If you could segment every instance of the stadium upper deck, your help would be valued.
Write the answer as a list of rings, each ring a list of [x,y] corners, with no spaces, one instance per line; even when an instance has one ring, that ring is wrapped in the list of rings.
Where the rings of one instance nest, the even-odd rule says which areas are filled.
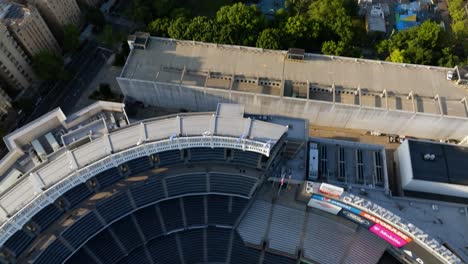
[[[156,118],[133,124],[123,123],[111,130],[110,126],[116,122],[110,121],[110,117],[99,112],[108,106],[123,110],[124,104],[99,102],[67,118],[59,108],[9,135],[4,139],[11,152],[0,161],[0,245],[32,216],[54,199],[77,184],[110,167],[114,167],[129,160],[168,150],[201,147],[222,148],[228,146],[235,149],[250,151],[269,156],[271,150],[287,131],[287,127],[244,117],[243,107],[220,104],[216,113],[207,113],[185,114]],[[91,130],[84,135],[80,132],[85,126],[96,127],[94,121],[88,117],[108,123],[109,129],[100,135]],[[78,145],[69,146],[63,139],[69,134],[82,135],[84,138],[75,138]],[[68,133],[54,133],[57,129],[61,130],[70,127]],[[25,143],[32,142],[31,152],[21,148],[31,145]],[[62,135],[62,142],[56,140],[57,135]],[[101,127],[97,126],[99,132]]]
[[[311,54],[306,54],[304,61],[286,59],[287,52],[252,48],[156,38],[152,37],[145,50],[134,49],[121,76],[125,78],[232,90],[253,92],[262,94],[298,97],[348,104],[424,113],[439,114],[454,116],[467,117],[467,105],[463,99],[468,93],[453,82],[446,80],[446,72],[450,69],[446,68],[394,63]]]

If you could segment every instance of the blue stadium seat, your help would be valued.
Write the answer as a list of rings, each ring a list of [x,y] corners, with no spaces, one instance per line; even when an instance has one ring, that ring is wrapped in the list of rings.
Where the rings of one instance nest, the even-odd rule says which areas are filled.
[[[233,163],[239,164],[241,165],[250,167],[257,168],[259,159],[261,155],[254,152],[245,151],[237,150],[233,150],[233,157],[231,161]]]
[[[194,162],[206,161],[210,162],[217,161],[223,161],[227,160],[225,158],[224,149],[220,148],[192,148],[189,150],[191,155],[190,160]]]
[[[130,187],[130,190],[134,201],[137,207],[140,207],[145,205],[159,200],[164,198],[165,196],[162,186],[161,179],[154,177],[145,182],[136,184]]]
[[[125,257],[120,260],[117,264],[151,264],[151,263],[147,257],[147,256],[144,251],[144,247],[142,246],[139,247],[128,254],[129,255]]]
[[[135,216],[139,225],[147,240],[149,240],[157,237],[163,234],[163,232],[159,218],[156,212],[156,208],[152,205],[134,212],[134,216]]]
[[[159,206],[167,232],[178,229],[184,228],[184,225],[180,208],[180,203],[178,199],[173,199],[171,200],[167,200],[160,203],[159,202]]]
[[[95,176],[101,188],[104,188],[109,186],[117,182],[123,178],[120,173],[118,169],[115,167],[114,167],[100,173]]]
[[[40,264],[61,263],[70,255],[71,251],[57,239],[51,243],[35,260],[34,263]]]
[[[82,249],[80,249],[71,256],[65,263],[68,264],[85,264],[83,263],[90,264],[96,264],[96,262]]]
[[[122,192],[111,195],[113,196],[104,199],[96,203],[96,208],[99,213],[106,221],[108,223],[117,218],[133,210],[132,206],[131,206],[129,198],[126,192]]]
[[[169,196],[174,196],[186,194],[196,193],[207,192],[207,174],[187,174],[171,177],[165,178],[167,188]]]
[[[142,244],[143,242],[133,221],[131,218],[131,214],[118,221],[113,223],[111,226],[112,229],[128,252],[132,251],[134,249]]]
[[[102,228],[102,226],[95,214],[92,212],[90,212],[77,220],[77,222],[72,225],[68,228],[62,232],[62,237],[66,239],[73,247],[77,248],[89,237],[95,233]]]
[[[159,161],[158,165],[161,166],[169,165],[179,163],[183,160],[181,160],[181,155],[179,150],[171,150],[173,151],[169,151],[158,153]]]
[[[66,192],[63,196],[69,201],[71,209],[72,208],[74,207],[82,201],[90,196],[93,192],[83,183],[73,188]]]
[[[189,230],[183,232],[179,232],[178,234],[182,245],[183,255],[185,259],[185,263],[201,263],[205,262],[204,259],[204,248],[203,229],[195,229]]]
[[[267,252],[265,252],[264,257],[263,264],[296,264],[297,262],[297,260],[283,256],[274,254]]]
[[[150,253],[155,263],[162,264],[176,264],[180,263],[180,256],[177,244],[174,233],[170,235],[161,237],[153,240],[149,242],[147,246]]]
[[[240,198],[233,199],[233,203],[230,209],[229,204],[230,196],[214,195],[209,195],[207,200],[208,206],[208,225],[222,225],[233,226],[237,219],[240,215],[243,209],[247,202],[247,200]]]
[[[245,196],[249,196],[252,189],[257,181],[257,179],[240,175],[232,175],[216,173],[210,173],[210,192],[216,192],[232,194],[236,194]]]
[[[35,215],[30,219],[40,226],[42,230],[46,229],[48,227],[64,213],[64,211],[60,209],[56,206],[54,204],[50,204],[43,209]]]
[[[226,262],[230,237],[232,229],[213,228],[209,227],[211,228],[207,228],[207,254],[208,262]]]
[[[187,196],[183,198],[184,210],[186,217],[187,221],[187,225],[190,227],[191,226],[204,225],[206,224],[204,212],[205,208],[204,203],[204,197],[205,196],[202,195],[198,196]]]
[[[8,249],[16,256],[20,255],[27,247],[34,240],[35,236],[30,235],[24,231],[23,230],[19,230],[11,236],[4,244],[3,246]]]
[[[107,229],[101,232],[94,237],[86,243],[87,246],[100,261],[104,264],[110,264],[115,263],[124,256],[124,252],[120,248],[115,240]]]
[[[143,157],[137,158],[129,161],[128,160],[127,165],[131,173],[134,174],[140,173],[148,170],[152,168],[153,167],[150,161],[149,157],[145,156]]]
[[[259,262],[260,254],[260,250],[248,247],[244,244],[241,238],[237,233],[238,232],[234,232],[234,236],[231,254],[231,263],[240,264],[240,263],[245,264],[256,264]]]

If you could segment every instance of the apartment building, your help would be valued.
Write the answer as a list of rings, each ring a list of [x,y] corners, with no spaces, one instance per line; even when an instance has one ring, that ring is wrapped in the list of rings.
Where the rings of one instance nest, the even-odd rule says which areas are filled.
[[[31,87],[34,77],[31,61],[23,50],[10,33],[6,26],[0,23],[0,79],[13,89],[20,90]]]
[[[0,23],[3,23],[8,29],[15,39],[29,56],[33,56],[41,51],[47,50],[59,54],[60,52],[60,48],[56,39],[39,13],[36,7],[32,5],[26,6],[14,3],[8,4],[0,4]]]
[[[65,25],[71,24],[79,26],[81,18],[81,13],[76,0],[28,0],[28,3],[35,5],[38,8],[39,12],[55,36],[59,41],[63,38],[63,29]]]
[[[12,107],[11,103],[11,99],[4,91],[0,85],[0,116],[2,116],[8,113],[8,110]]]

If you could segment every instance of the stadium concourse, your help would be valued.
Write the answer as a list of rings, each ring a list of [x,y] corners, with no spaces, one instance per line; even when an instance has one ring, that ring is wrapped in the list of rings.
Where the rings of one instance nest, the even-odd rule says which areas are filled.
[[[248,117],[241,105],[219,104],[216,113],[187,113],[129,123],[123,104],[99,102],[69,117],[57,109],[5,137],[10,153],[1,160],[0,231],[0,262],[5,263],[227,263],[432,263],[463,263],[460,259],[420,230],[389,211],[333,185],[304,181],[287,179],[281,164],[286,159],[293,157],[295,145],[291,148],[292,136],[298,128]],[[283,175],[279,178],[271,177],[279,173]]]

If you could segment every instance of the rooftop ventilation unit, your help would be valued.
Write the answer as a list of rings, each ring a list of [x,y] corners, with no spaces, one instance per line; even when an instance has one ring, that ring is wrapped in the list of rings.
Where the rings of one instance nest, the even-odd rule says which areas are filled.
[[[288,49],[287,57],[288,59],[297,60],[304,60],[305,56],[305,50],[303,49],[293,48],[289,48],[291,49]]]
[[[130,47],[130,49],[146,49],[148,45],[150,37],[150,34],[146,32],[135,32],[135,34],[133,35],[129,35],[127,40],[128,44]]]

